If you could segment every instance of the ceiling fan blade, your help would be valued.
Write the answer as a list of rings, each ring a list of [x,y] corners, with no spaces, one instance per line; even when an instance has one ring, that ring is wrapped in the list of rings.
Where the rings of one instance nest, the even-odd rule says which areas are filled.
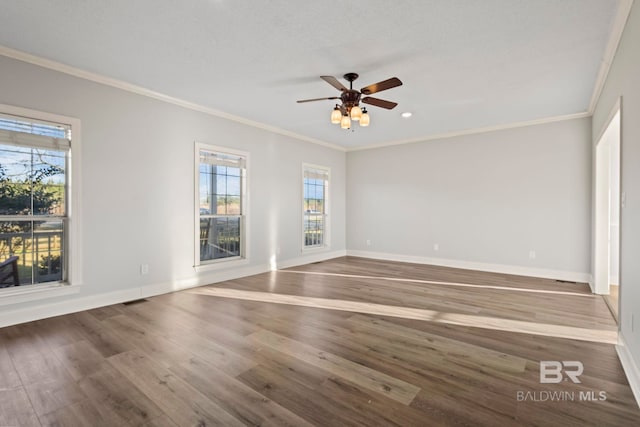
[[[297,103],[302,103],[318,101],[325,100],[330,100],[341,99],[338,97],[327,97],[325,98],[318,98],[312,99],[298,100]]]
[[[387,109],[391,109],[395,108],[398,104],[394,102],[389,101],[376,98],[372,97],[365,97],[361,99],[362,102],[379,107]]]
[[[322,79],[337,89],[341,91],[344,91],[349,90],[333,76],[321,76],[321,80]]]
[[[402,85],[402,83],[396,76],[391,78],[371,85],[365,87],[361,89],[361,93],[365,95],[370,95],[375,93],[393,88]]]

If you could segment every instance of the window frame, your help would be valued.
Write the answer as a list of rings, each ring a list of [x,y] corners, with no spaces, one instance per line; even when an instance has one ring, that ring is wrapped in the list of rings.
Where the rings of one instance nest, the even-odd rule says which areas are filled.
[[[213,269],[228,268],[235,265],[247,264],[249,259],[249,226],[248,222],[249,212],[249,174],[250,160],[248,152],[226,147],[208,144],[203,142],[196,141],[194,145],[194,226],[194,270],[199,271]],[[240,196],[241,204],[240,221],[240,255],[236,256],[202,261],[200,259],[200,201],[199,197],[200,175],[200,151],[205,151],[236,156],[243,157],[245,165],[241,181]]]
[[[301,231],[301,242],[302,252],[310,252],[326,250],[330,247],[330,196],[331,174],[331,167],[309,163],[303,163],[301,168],[302,172],[301,187]],[[305,218],[306,214],[304,206],[305,200],[305,173],[308,169],[312,169],[326,171],[327,177],[325,184],[323,204],[324,208],[323,216],[324,224],[324,228],[323,243],[320,245],[306,246],[305,229]]]
[[[83,251],[81,246],[80,231],[82,227],[79,197],[81,190],[81,123],[79,119],[41,111],[4,104],[0,104],[0,113],[24,118],[25,120],[42,121],[60,124],[71,127],[72,137],[71,144],[67,154],[66,187],[66,216],[63,221],[64,233],[65,280],[61,281],[46,282],[0,289],[0,306],[25,302],[77,293],[83,283],[82,258]]]

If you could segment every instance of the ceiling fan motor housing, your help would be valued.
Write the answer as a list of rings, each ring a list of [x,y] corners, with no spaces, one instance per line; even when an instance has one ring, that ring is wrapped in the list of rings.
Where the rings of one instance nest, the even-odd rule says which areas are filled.
[[[351,72],[343,75],[344,79],[350,83],[350,88],[347,90],[343,90],[342,94],[340,98],[342,102],[341,109],[343,114],[348,115],[353,107],[359,105],[360,98],[361,94],[357,90],[353,90],[353,82],[360,76],[356,73]]]
[[[352,107],[359,105],[361,94],[356,90],[351,89],[349,90],[344,90],[340,98],[342,102],[342,106],[343,112],[348,113]]]

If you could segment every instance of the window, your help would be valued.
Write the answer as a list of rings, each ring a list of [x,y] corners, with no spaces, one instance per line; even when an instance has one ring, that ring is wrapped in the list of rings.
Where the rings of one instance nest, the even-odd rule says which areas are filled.
[[[69,199],[68,190],[68,180],[71,139],[71,126],[4,114],[0,118],[0,262],[17,255],[19,284],[28,285],[49,282],[67,281],[67,232]],[[3,282],[0,287],[10,287],[11,283]]]
[[[197,234],[196,265],[208,263],[215,261],[244,258],[246,251],[245,245],[246,175],[247,154],[221,148],[197,144],[196,157],[198,174],[197,179]]]
[[[329,169],[305,164],[303,168],[303,248],[312,248],[328,246],[327,225],[327,212],[329,173]]]

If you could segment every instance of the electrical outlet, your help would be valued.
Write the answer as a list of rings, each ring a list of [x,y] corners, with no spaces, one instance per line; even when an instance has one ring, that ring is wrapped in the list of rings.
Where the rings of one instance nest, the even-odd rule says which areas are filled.
[[[372,244],[371,240],[369,239],[366,240],[366,245],[369,246],[373,245]]]
[[[439,251],[439,244],[437,243],[436,242],[433,246],[434,251]]]
[[[529,253],[529,258],[532,259],[536,259],[536,251],[534,250],[530,250]]]
[[[140,267],[140,274],[143,275],[147,275],[149,272],[149,265],[147,264],[141,264]]]

